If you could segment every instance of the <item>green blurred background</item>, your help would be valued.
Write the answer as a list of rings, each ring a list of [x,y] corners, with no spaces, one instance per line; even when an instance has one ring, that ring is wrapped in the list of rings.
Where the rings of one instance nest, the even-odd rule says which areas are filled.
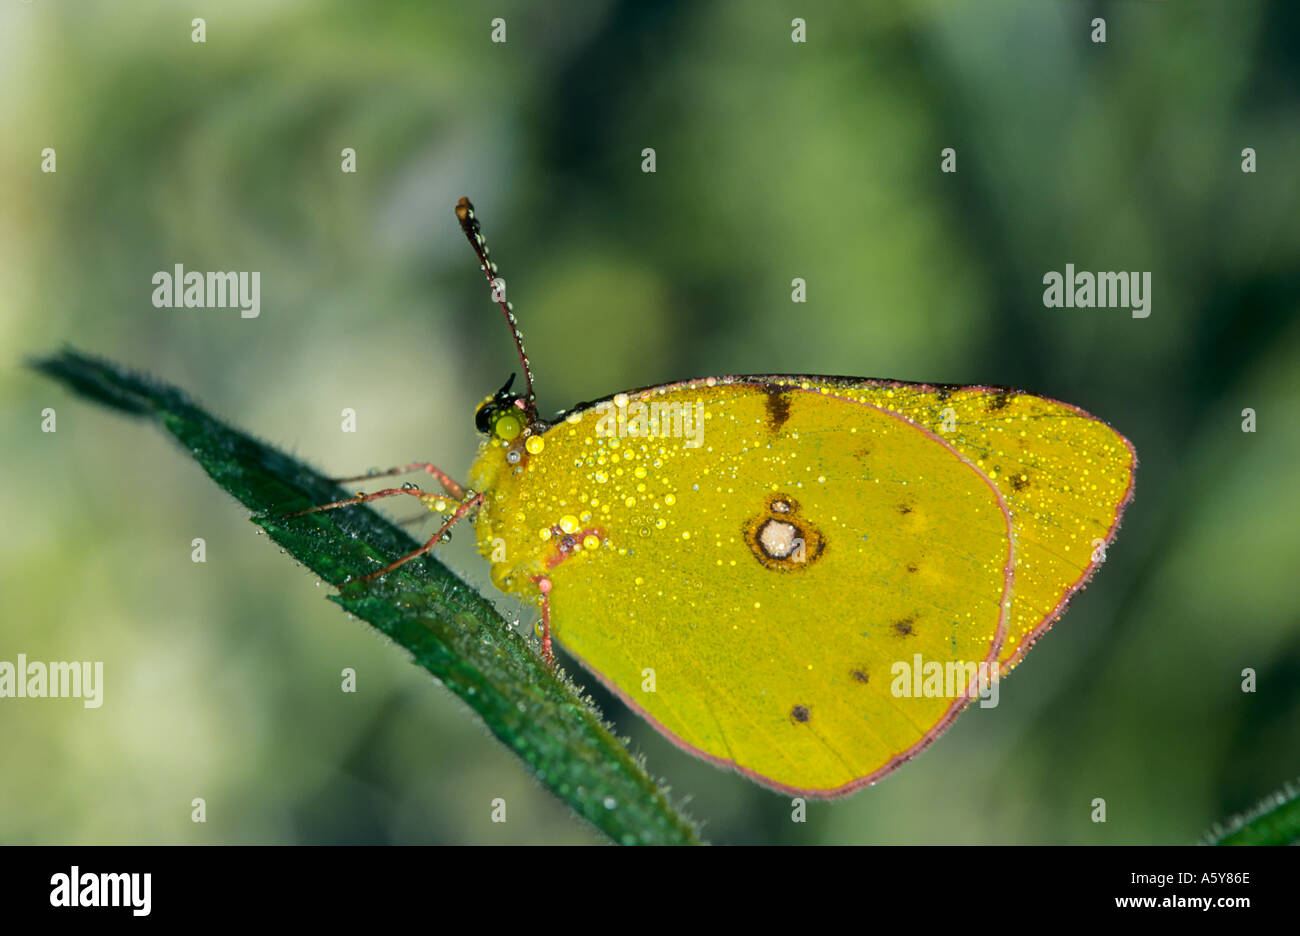
[[[1141,456],[1136,499],[1102,573],[1004,686],[999,708],[969,711],[932,750],[882,783],[792,823],[789,800],[682,755],[602,692],[602,707],[719,843],[1180,843],[1300,774],[1300,485],[1300,26],[1294,2],[613,3],[276,3],[59,5],[40,1],[0,6],[0,301],[5,482],[0,490],[0,659],[104,660],[105,704],[0,700],[0,841],[12,843],[579,843],[596,841],[445,691],[362,624],[348,619],[161,433],[84,403],[22,367],[23,357],[69,343],[179,382],[217,414],[335,474],[429,458],[462,477],[475,452],[472,407],[516,366],[508,339],[450,209],[460,194],[473,197],[526,332],[544,411],[645,383],[723,373],[823,373],[1014,385],[1081,405],[1128,435]],[[234,309],[154,309],[151,276],[179,262],[193,270],[260,270],[262,316],[244,321]],[[1042,276],[1070,262],[1080,269],[1151,271],[1152,311],[1044,309]],[[443,560],[490,593],[484,565],[462,533]],[[359,692],[341,694],[339,671],[357,668]],[[958,173],[939,173],[942,148],[956,148]],[[340,172],[341,148],[357,149],[357,174]],[[1107,18],[1107,43],[1090,42],[1092,17]],[[191,42],[191,17],[207,18],[207,43]],[[790,303],[795,276],[808,280],[807,305]],[[495,796],[508,801],[508,823],[489,821]],[[42,408],[57,409],[57,433],[40,432]],[[207,823],[190,822],[192,798],[207,799]],[[57,149],[57,174],[39,171],[45,146]],[[807,19],[807,44],[790,41],[793,17]],[[1242,408],[1258,410],[1258,432],[1241,432]],[[207,563],[191,563],[192,538],[207,539]],[[1106,798],[1108,822],[1090,821],[1092,798]],[[340,431],[342,408],[358,411],[357,433]],[[1245,146],[1258,151],[1258,173],[1240,171]],[[642,148],[657,149],[657,173],[641,172]],[[507,20],[507,43],[489,41],[495,16]],[[1240,691],[1244,667],[1258,671],[1258,692]]]

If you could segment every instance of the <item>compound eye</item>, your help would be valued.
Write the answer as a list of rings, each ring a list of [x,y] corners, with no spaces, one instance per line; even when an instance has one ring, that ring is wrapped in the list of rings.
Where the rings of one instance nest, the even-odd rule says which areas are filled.
[[[479,407],[475,415],[475,425],[478,431],[485,434],[491,432],[491,419],[493,406],[489,403],[486,403]]]

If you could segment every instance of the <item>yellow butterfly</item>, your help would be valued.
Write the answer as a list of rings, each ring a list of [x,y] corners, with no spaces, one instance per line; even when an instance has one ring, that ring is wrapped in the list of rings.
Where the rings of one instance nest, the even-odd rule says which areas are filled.
[[[381,575],[433,548],[461,518],[475,514],[480,551],[491,560],[495,585],[540,605],[542,655],[553,662],[552,636],[617,696],[685,751],[788,794],[833,798],[875,782],[927,747],[973,698],[992,698],[999,676],[1017,663],[1101,564],[1133,491],[1136,454],[1126,438],[1076,407],[1007,388],[929,385],[846,377],[762,375],[706,378],[627,391],[544,420],[538,413],[528,359],[470,202],[461,198],[455,211],[506,316],[525,374],[521,393],[510,381],[476,410],[476,425],[485,436],[465,486],[434,466],[418,462],[387,473],[426,470],[441,482],[445,495],[398,487],[315,508],[321,510],[407,493],[449,517],[423,548],[366,577]]]

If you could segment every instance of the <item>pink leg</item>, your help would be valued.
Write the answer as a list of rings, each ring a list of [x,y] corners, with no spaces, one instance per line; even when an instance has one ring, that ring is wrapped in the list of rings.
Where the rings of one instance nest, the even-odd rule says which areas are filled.
[[[552,582],[544,576],[539,576],[534,579],[542,595],[542,644],[541,651],[543,659],[549,666],[555,667],[555,660],[550,631],[550,615],[549,594],[552,588]]]
[[[451,527],[483,502],[483,495],[479,493],[474,495],[458,506],[453,514],[430,538],[423,546],[393,562],[381,569],[360,577],[354,581],[366,581],[382,576],[408,562],[432,550]]]
[[[483,494],[474,495],[457,506],[453,514],[423,546],[379,570],[360,577],[354,581],[366,581],[383,575],[419,556],[430,551],[454,524],[483,502]],[[284,518],[297,517],[311,513],[361,504],[387,497],[405,494],[415,496],[426,503],[432,500],[437,500],[437,496],[411,488],[397,488],[384,490],[357,496],[347,500],[320,505],[284,515]]]
[[[400,488],[396,489],[385,489],[365,495],[358,495],[349,499],[316,506],[282,516],[286,518],[301,516],[309,513],[366,503],[375,500],[387,497],[405,494],[422,498],[430,498],[429,494],[414,488]]]
[[[416,462],[403,466],[394,468],[384,471],[355,477],[332,479],[337,483],[343,483],[368,480],[378,477],[393,476],[418,471],[424,471],[434,476],[449,495],[459,500],[464,498],[466,492],[464,487],[432,463]]]

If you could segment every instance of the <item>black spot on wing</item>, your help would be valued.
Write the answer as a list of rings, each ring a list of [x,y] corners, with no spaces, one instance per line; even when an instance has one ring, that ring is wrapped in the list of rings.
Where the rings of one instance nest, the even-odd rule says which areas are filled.
[[[993,393],[989,396],[986,407],[989,412],[995,412],[1004,409],[1008,404],[1012,396],[1016,395],[1020,392],[1009,388],[995,388]]]
[[[913,615],[897,621],[892,624],[892,628],[897,635],[901,637],[908,637],[914,635],[915,631],[914,625],[917,618]]]
[[[767,386],[766,404],[769,424],[769,428],[774,432],[779,431],[790,417],[791,397],[788,390],[776,385]]]

